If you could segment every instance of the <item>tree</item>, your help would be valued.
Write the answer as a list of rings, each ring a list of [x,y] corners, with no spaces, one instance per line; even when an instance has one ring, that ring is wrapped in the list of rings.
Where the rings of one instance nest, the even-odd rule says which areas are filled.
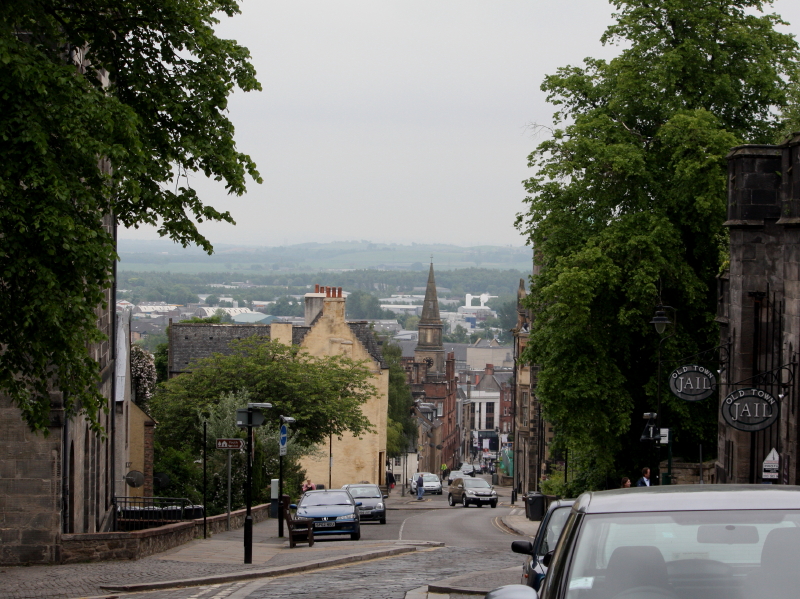
[[[225,394],[247,392],[252,401],[271,403],[274,407],[265,414],[274,423],[282,413],[296,418],[294,429],[301,444],[310,445],[327,439],[329,435],[340,436],[347,432],[357,436],[373,431],[373,427],[360,408],[376,391],[371,382],[372,373],[367,365],[340,355],[320,358],[311,356],[295,346],[289,347],[264,337],[251,337],[231,342],[229,355],[216,354],[191,363],[191,370],[160,385],[150,404],[152,417],[159,423],[159,438],[162,445],[178,449],[186,446],[194,450],[200,446],[197,424],[202,414],[208,414]]]
[[[157,377],[157,373],[154,356],[148,351],[136,344],[132,344],[130,350],[131,385],[135,403],[141,407],[146,409],[155,389]]]
[[[127,228],[145,223],[158,226],[159,233],[183,245],[195,243],[210,253],[213,246],[198,232],[195,222],[210,220],[233,222],[230,214],[205,205],[188,183],[191,172],[224,181],[229,194],[243,194],[246,176],[261,180],[252,159],[236,150],[233,127],[226,114],[228,95],[237,87],[245,91],[260,89],[246,49],[214,35],[218,14],[233,15],[239,11],[236,0],[176,0],[172,2],[97,0],[75,3],[56,0],[5,2],[0,10],[0,60],[4,66],[0,84],[0,310],[7,315],[0,327],[1,364],[0,392],[7,393],[31,428],[47,433],[52,387],[63,391],[67,410],[79,408],[99,431],[97,416],[105,401],[98,391],[99,369],[87,348],[102,339],[95,310],[107,301],[104,292],[112,283],[112,265],[116,258],[113,226],[101,216],[108,215]]]
[[[542,88],[557,109],[552,137],[540,144],[528,159],[536,174],[526,182],[528,211],[518,216],[517,225],[529,238],[542,273],[533,277],[527,305],[535,315],[525,359],[539,366],[537,395],[542,403],[545,417],[556,425],[565,447],[590,475],[582,478],[586,487],[600,486],[615,466],[629,472],[649,463],[639,440],[642,422],[630,414],[655,410],[657,337],[648,323],[659,302],[678,308],[677,334],[665,346],[665,357],[678,358],[717,345],[715,278],[720,268],[720,254],[726,249],[725,220],[726,155],[731,145],[772,142],[781,128],[780,111],[788,104],[785,80],[797,67],[797,45],[791,36],[774,31],[779,17],[757,13],[766,3],[756,0],[730,0],[717,2],[614,0],[616,22],[603,34],[603,43],[619,43],[624,49],[612,61],[586,59],[584,67],[565,67],[545,79]],[[676,429],[679,447],[716,446],[716,405],[713,399],[693,405],[673,398],[663,388],[662,419]]]
[[[387,453],[390,458],[405,453],[417,438],[417,425],[410,413],[413,402],[411,391],[406,381],[406,374],[401,364],[402,350],[399,345],[385,341],[381,346],[383,358],[389,368],[388,410],[387,429]]]

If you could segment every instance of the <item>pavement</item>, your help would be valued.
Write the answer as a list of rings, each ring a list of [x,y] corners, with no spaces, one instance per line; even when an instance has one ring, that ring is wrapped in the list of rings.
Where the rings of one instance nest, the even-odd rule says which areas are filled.
[[[27,599],[32,598],[65,599],[79,597],[112,597],[120,594],[232,583],[278,577],[423,552],[442,550],[444,543],[425,541],[374,540],[318,542],[311,548],[301,545],[289,550],[287,539],[277,537],[277,522],[272,519],[253,526],[253,564],[243,565],[243,530],[238,530],[216,534],[210,539],[198,539],[180,547],[136,561],[92,563],[48,566],[4,567],[0,570],[0,599]],[[486,570],[434,581],[408,592],[405,599],[458,599],[479,596],[498,586],[519,583],[520,566],[510,568]],[[525,518],[524,507],[512,507],[511,511],[500,519],[505,529],[523,537],[534,537],[539,523]],[[388,510],[416,510],[449,509],[446,502],[418,501],[413,497],[404,497],[395,492],[387,502]],[[510,507],[510,489],[499,488],[501,504]]]

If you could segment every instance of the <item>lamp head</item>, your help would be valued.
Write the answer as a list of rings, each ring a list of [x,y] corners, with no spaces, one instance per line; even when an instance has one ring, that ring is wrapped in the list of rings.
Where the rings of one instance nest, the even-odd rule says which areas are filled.
[[[272,404],[270,403],[248,403],[248,408],[256,408],[265,409],[272,408]]]
[[[663,334],[667,324],[671,324],[671,322],[663,310],[657,310],[654,317],[650,322],[650,324],[653,324],[658,334]]]
[[[286,424],[291,424],[296,422],[295,418],[286,416],[280,416],[281,423],[282,422]]]

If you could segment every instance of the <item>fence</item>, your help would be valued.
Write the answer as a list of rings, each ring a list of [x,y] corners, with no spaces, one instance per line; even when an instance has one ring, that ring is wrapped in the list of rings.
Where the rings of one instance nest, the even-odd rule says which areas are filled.
[[[203,506],[193,505],[185,498],[149,497],[114,497],[115,511],[115,531],[130,531],[147,529],[203,517]]]

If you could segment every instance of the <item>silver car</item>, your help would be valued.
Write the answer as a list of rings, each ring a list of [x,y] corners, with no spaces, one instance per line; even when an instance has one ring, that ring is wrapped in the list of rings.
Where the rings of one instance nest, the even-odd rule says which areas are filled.
[[[422,473],[424,493],[442,495],[442,486],[438,476],[436,474],[428,473]],[[419,475],[411,479],[411,489],[412,493],[416,493],[417,489],[417,479]]]

